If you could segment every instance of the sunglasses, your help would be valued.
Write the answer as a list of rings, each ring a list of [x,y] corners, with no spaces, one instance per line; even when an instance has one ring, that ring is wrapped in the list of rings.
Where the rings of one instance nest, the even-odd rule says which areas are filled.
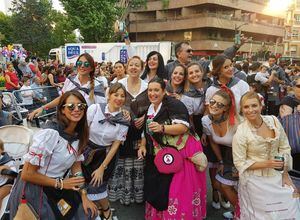
[[[87,68],[90,67],[90,63],[86,61],[87,62],[77,61],[76,64],[77,67],[81,67],[82,65]]]
[[[190,49],[186,50],[187,53],[189,53],[193,52],[193,49]]]
[[[296,84],[295,87],[300,88],[300,84]]]
[[[69,109],[70,111],[74,111],[77,105],[78,110],[80,111],[84,111],[87,106],[87,104],[83,103],[76,103],[78,104],[70,103],[66,103],[68,104],[64,104],[63,107],[65,107]]]
[[[225,107],[225,104],[215,101],[217,100],[212,99],[210,101],[209,99],[209,104],[210,106],[214,106],[216,103],[217,108],[219,108],[220,109]]]

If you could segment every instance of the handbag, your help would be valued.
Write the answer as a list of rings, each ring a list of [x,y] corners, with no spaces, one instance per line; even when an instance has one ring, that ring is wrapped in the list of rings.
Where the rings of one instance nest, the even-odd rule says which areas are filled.
[[[183,167],[183,158],[179,151],[173,147],[169,146],[164,146],[166,147],[161,147],[163,148],[159,150],[154,159],[154,163],[160,173],[168,174],[175,173],[179,172]]]
[[[14,218],[14,220],[25,220],[23,219],[30,220],[38,220],[40,219],[38,214],[34,209],[26,200],[27,199],[22,199],[21,203],[19,204],[17,212]]]
[[[30,220],[38,220],[40,219],[39,215],[36,211],[32,206],[26,199],[25,192],[26,182],[24,182],[24,185],[22,191],[20,202],[15,216],[13,219],[14,220],[25,220],[23,219]],[[53,154],[51,154],[50,159],[47,166],[45,173],[46,176],[46,174]],[[41,187],[41,191],[40,193],[42,194],[43,187]],[[42,195],[41,198],[42,201]],[[41,201],[41,203],[43,202]]]

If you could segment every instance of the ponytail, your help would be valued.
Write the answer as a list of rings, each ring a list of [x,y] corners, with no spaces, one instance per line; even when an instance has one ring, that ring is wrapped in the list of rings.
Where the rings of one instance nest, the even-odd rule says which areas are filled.
[[[92,71],[90,74],[90,88],[89,99],[94,102],[95,94],[94,96],[95,81],[94,74]]]

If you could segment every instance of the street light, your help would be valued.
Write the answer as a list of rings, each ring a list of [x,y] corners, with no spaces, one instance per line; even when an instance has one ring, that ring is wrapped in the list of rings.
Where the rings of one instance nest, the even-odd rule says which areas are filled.
[[[247,21],[246,23],[244,23],[238,26],[235,24],[235,38],[234,38],[235,40],[235,44],[240,45],[241,43],[241,31],[239,30],[242,26],[247,25],[248,25]]]

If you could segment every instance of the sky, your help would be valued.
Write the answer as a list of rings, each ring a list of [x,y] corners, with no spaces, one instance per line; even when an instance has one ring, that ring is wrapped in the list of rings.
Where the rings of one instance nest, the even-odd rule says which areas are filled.
[[[10,6],[10,4],[11,0],[0,0],[0,11],[4,12],[5,13],[9,12],[7,11]],[[63,8],[59,0],[52,0],[54,9],[61,11],[63,11]]]

